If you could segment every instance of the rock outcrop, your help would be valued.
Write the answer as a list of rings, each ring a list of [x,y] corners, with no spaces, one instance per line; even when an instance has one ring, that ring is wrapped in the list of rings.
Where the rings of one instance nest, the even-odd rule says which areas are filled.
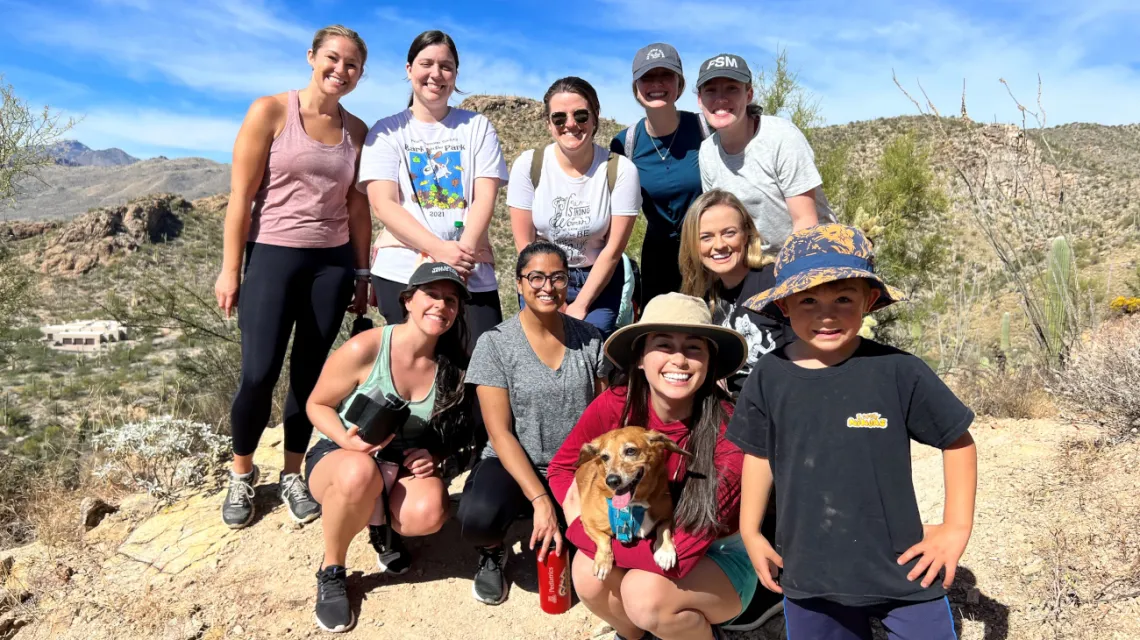
[[[18,241],[40,236],[59,227],[58,222],[44,221],[13,221],[0,224],[0,241]]]
[[[51,240],[38,258],[40,272],[55,275],[78,275],[89,271],[99,265],[108,264],[119,256],[135,251],[144,244],[166,242],[178,236],[183,225],[180,215],[189,210],[190,204],[180,196],[169,194],[158,194],[134,200],[123,206],[95,209],[80,216],[62,228]]]

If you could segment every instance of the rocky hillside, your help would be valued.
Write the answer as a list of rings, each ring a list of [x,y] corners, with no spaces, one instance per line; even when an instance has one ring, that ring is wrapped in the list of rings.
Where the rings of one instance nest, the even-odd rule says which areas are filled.
[[[51,166],[42,171],[39,180],[29,179],[20,184],[21,195],[13,207],[0,209],[0,221],[26,219],[36,220],[72,218],[94,207],[119,206],[132,199],[154,193],[176,193],[190,200],[229,191],[230,166],[201,158],[155,158],[123,166]]]
[[[121,166],[136,163],[138,159],[117,148],[98,150],[91,149],[77,140],[63,140],[51,146],[47,151],[55,160],[56,164],[68,166]]]

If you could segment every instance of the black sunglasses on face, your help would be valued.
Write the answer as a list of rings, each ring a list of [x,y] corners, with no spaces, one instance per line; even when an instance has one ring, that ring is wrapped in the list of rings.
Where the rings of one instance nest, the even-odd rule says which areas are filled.
[[[554,112],[550,114],[550,121],[557,127],[565,126],[568,120],[568,114],[565,112]],[[575,122],[580,125],[586,124],[590,118],[590,112],[586,109],[580,109],[574,111],[572,115]]]
[[[533,271],[521,277],[527,280],[531,287],[536,290],[541,290],[549,279],[555,289],[565,289],[568,284],[568,274],[564,272],[558,272],[548,275],[538,271]]]

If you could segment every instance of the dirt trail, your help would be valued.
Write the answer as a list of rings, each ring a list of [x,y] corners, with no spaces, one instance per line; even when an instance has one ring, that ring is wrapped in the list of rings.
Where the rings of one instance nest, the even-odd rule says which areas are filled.
[[[270,440],[281,432],[271,430],[256,457],[265,474],[256,494],[261,516],[248,529],[232,532],[219,524],[220,494],[195,495],[150,516],[154,504],[139,496],[123,502],[123,509],[86,535],[83,549],[47,549],[37,544],[0,555],[14,557],[9,584],[38,594],[32,621],[15,635],[20,639],[157,638],[175,640],[234,638],[327,638],[313,624],[314,576],[322,555],[320,523],[297,529],[275,497],[280,443]],[[584,639],[594,637],[602,624],[580,604],[561,617],[542,614],[537,601],[533,554],[522,550],[530,522],[520,522],[510,531],[508,572],[513,584],[508,601],[494,608],[471,599],[471,579],[476,559],[474,550],[460,540],[456,523],[451,520],[438,535],[408,541],[414,559],[413,570],[401,577],[378,576],[366,537],[358,537],[349,553],[350,593],[361,618],[352,638]],[[976,529],[951,596],[952,610],[960,622],[962,640],[994,640],[1037,636],[1026,587],[1031,545],[1040,533],[1041,483],[1055,475],[1061,441],[1082,435],[1077,429],[1050,421],[981,421],[973,429],[980,451],[980,482]],[[941,455],[937,451],[916,445],[913,457],[917,498],[926,521],[940,521],[942,505]],[[733,635],[734,640],[768,640],[780,638],[781,622],[768,629]],[[458,499],[461,478],[452,483],[453,500]]]

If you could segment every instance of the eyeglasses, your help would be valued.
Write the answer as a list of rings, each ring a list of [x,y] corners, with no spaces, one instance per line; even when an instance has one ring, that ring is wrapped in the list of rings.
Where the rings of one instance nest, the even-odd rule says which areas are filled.
[[[560,271],[549,275],[538,271],[533,271],[521,277],[527,280],[531,287],[536,290],[541,290],[549,279],[555,289],[565,289],[568,285],[568,274]]]
[[[566,125],[569,117],[566,112],[554,112],[550,114],[550,122],[557,127],[561,127]],[[580,125],[586,124],[590,118],[590,112],[586,109],[580,109],[574,111],[572,115],[575,122]]]

